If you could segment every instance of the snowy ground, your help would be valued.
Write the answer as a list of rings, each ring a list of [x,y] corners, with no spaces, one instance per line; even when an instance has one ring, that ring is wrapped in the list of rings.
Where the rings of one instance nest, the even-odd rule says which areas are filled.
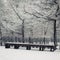
[[[22,48],[20,49],[11,49],[13,48],[9,49],[4,48],[4,45],[2,48],[0,45],[0,60],[54,60],[52,59],[56,60],[60,60],[60,52],[58,50],[54,52],[48,52],[50,51],[46,52],[48,51],[42,51],[44,52],[40,51],[36,50],[37,49],[33,50],[35,49],[30,50],[26,50]]]

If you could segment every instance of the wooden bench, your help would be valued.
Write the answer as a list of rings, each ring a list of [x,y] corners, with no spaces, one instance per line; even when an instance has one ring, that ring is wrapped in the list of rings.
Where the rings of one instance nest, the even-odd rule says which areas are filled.
[[[18,49],[20,46],[25,47],[26,47],[27,50],[31,50],[31,47],[38,47],[39,49],[39,51],[44,51],[45,48],[49,48],[51,52],[52,51],[56,50],[56,47],[53,45],[40,44],[35,44],[29,43],[25,43],[13,42],[6,42],[5,44],[5,48],[10,48],[10,46],[14,46],[15,49]]]

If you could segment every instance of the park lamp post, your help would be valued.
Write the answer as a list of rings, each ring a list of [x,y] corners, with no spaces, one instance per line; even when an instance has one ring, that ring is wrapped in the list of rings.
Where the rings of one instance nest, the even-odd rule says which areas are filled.
[[[54,23],[54,32],[53,36],[54,40],[54,44],[55,48],[57,45],[56,34],[56,19],[48,17],[49,22],[50,21],[53,21]]]

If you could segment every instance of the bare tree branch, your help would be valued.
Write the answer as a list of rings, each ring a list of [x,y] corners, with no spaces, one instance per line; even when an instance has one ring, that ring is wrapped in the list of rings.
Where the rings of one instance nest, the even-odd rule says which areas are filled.
[[[9,0],[9,3],[13,10],[16,14],[20,20],[25,20],[23,19],[22,19],[16,11],[13,6],[10,2]]]
[[[40,17],[42,16],[43,16],[43,15],[38,12],[35,10],[37,14],[41,15],[41,16],[38,16],[36,14],[32,13],[26,11],[24,7],[24,11],[25,15],[26,13],[33,16],[37,18],[39,18],[48,19],[45,17]]]

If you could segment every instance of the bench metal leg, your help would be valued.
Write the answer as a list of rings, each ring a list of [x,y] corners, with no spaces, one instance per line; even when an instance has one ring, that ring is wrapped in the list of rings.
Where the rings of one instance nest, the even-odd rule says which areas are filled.
[[[54,50],[54,48],[50,48],[50,51],[53,52]]]
[[[26,46],[26,50],[30,49],[28,48],[30,47]]]
[[[31,50],[31,46],[29,46],[29,50]]]
[[[18,49],[20,47],[18,45],[14,45],[14,49]]]
[[[31,46],[27,46],[26,49],[27,50],[31,50]]]
[[[55,51],[56,49],[56,47],[54,47],[53,46],[52,51]]]
[[[43,48],[40,50],[44,51],[45,47],[41,47]]]
[[[39,47],[39,51],[41,51],[41,47]]]
[[[5,48],[10,48],[10,46],[11,45],[7,44],[6,43]]]

